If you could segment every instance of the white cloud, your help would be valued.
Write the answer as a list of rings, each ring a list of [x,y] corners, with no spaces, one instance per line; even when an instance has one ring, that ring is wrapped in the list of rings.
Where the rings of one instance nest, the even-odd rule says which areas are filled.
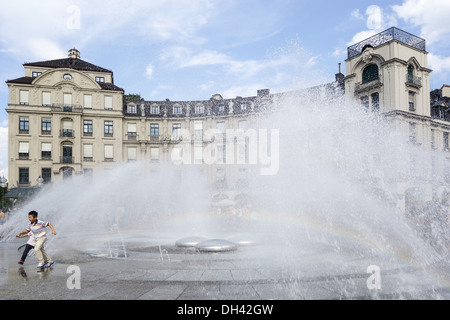
[[[365,10],[366,20],[366,25],[368,29],[361,31],[354,35],[352,39],[347,45],[351,45],[366,39],[390,27],[397,25],[397,21],[394,15],[390,14],[387,14],[385,10],[379,6],[375,5],[371,5]],[[364,18],[359,12],[354,10],[352,13],[352,16],[356,15],[360,18]]]
[[[446,73],[450,72],[450,57],[444,57],[437,55],[432,54],[434,53],[429,53],[428,58],[429,67],[435,72],[438,73]]]
[[[352,17],[357,19],[360,20],[364,20],[364,16],[361,14],[359,9],[354,9],[351,13],[351,15]]]
[[[446,0],[406,0],[400,5],[395,5],[391,7],[398,17],[421,28],[421,36],[425,38],[429,44],[439,41],[442,41],[444,37],[450,36],[449,20],[450,14],[450,1]]]
[[[145,74],[148,79],[152,79],[154,70],[153,66],[150,64],[148,65],[147,65]]]

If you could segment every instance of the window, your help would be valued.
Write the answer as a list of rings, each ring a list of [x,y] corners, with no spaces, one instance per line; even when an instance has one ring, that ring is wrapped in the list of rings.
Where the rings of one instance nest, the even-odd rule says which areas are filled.
[[[380,79],[379,78],[378,66],[374,64],[371,64],[364,69],[362,75],[362,83],[367,83],[373,81]]]
[[[107,110],[112,110],[113,108],[113,97],[111,96],[105,96],[104,99],[104,109]]]
[[[36,71],[32,72],[32,77],[35,78],[41,75],[43,73],[41,72],[34,72]]]
[[[174,136],[178,136],[181,132],[181,124],[177,123],[178,124],[173,124],[173,128],[172,133]]]
[[[378,112],[379,110],[379,93],[374,93],[371,95],[372,105],[372,111],[374,112]]]
[[[181,114],[182,112],[182,110],[181,106],[174,106],[173,109],[173,114]]]
[[[63,99],[64,107],[72,107],[72,94],[68,93],[64,93],[63,95]]]
[[[159,124],[150,124],[150,132],[151,138],[154,138],[159,137]]]
[[[47,184],[51,182],[51,168],[42,168],[41,172],[41,176],[44,184]]]
[[[29,105],[29,91],[21,90],[20,91],[20,104],[23,105]]]
[[[113,153],[114,155],[113,149],[113,145],[105,145],[104,148],[104,160],[107,162],[112,162],[114,158]]]
[[[204,106],[202,105],[196,105],[195,108],[195,113],[198,114],[204,113]]]
[[[49,92],[42,92],[42,106],[51,106],[51,93]]]
[[[443,135],[443,142],[444,146],[443,146],[445,151],[449,151],[449,132],[444,132]]]
[[[44,135],[50,135],[51,133],[51,119],[42,119],[41,122],[41,133]]]
[[[413,83],[414,83],[414,67],[411,65],[409,65],[407,71],[408,74],[407,75],[408,82]]]
[[[159,106],[152,106],[151,109],[151,114],[159,114],[160,110],[159,112]]]
[[[52,158],[52,144],[50,143],[42,143],[41,148],[41,158],[44,160],[48,160]]]
[[[409,91],[409,111],[415,111],[415,93],[411,91]]]
[[[220,104],[218,108],[218,111],[221,112],[225,112],[225,105],[224,104]]]
[[[203,134],[203,125],[202,121],[195,121],[194,124],[194,132],[195,136],[202,136]]]
[[[62,146],[63,150],[63,155],[61,163],[67,164],[71,164],[74,163],[72,145],[67,144]]]
[[[136,113],[136,105],[132,104],[128,105],[128,113]]]
[[[29,168],[19,168],[19,185],[29,185]]]
[[[159,163],[160,157],[160,149],[156,147],[152,147],[151,149],[150,147],[150,152],[151,162],[154,163]]]
[[[410,122],[409,125],[409,141],[415,143],[416,141],[416,124],[412,122]]]
[[[93,161],[93,145],[91,144],[84,144],[83,147],[83,160],[86,161],[90,162]]]
[[[29,133],[29,118],[27,117],[20,117],[19,120],[19,133]]]
[[[218,145],[217,148],[217,152],[216,156],[217,160],[217,163],[222,164],[224,164],[226,161],[226,146],[224,145]]]
[[[128,147],[128,162],[135,162],[137,159],[137,148],[135,147]]]
[[[431,147],[432,149],[436,149],[436,131],[435,129],[431,129]]]
[[[365,111],[369,111],[369,98],[368,96],[364,96],[362,97],[361,98],[361,104]]]
[[[130,123],[126,126],[128,127],[127,133],[129,141],[130,140],[136,140],[137,138],[137,124],[135,123]]]
[[[83,135],[86,136],[92,136],[93,134],[93,120],[83,120]]]
[[[74,137],[73,128],[73,124],[72,120],[63,120],[62,125],[63,128],[61,134],[62,137]]]
[[[63,77],[64,80],[72,80],[72,76],[69,74],[64,74]]]
[[[248,103],[244,102],[240,104],[240,108],[242,111],[246,111],[247,109],[247,104]]]
[[[84,95],[84,99],[83,99],[84,104],[84,108],[86,108],[91,109],[92,107],[92,95]]]
[[[113,121],[104,121],[104,135],[107,136],[113,136]]]
[[[29,142],[19,142],[19,159],[25,160],[29,159]]]
[[[225,134],[226,129],[225,124],[225,122],[217,122],[216,126],[218,131],[220,132],[218,133]]]
[[[95,77],[95,81],[100,83],[104,83],[105,82],[105,78],[103,77]]]

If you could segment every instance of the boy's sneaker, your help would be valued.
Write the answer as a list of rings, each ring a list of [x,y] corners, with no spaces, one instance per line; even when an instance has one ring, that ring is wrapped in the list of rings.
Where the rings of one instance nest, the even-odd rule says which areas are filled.
[[[37,266],[37,268],[44,268],[45,267],[45,263],[39,263]]]
[[[46,268],[49,268],[53,266],[54,264],[54,262],[52,261],[45,265]]]
[[[21,259],[18,263],[18,264],[23,265],[24,263]]]

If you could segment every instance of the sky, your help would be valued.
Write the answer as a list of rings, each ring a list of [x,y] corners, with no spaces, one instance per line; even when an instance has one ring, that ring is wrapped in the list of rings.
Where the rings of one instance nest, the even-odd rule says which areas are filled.
[[[107,2],[96,0],[20,0],[14,1],[0,0],[0,142],[0,176],[7,176],[7,120],[8,88],[5,81],[24,76],[23,63],[65,58],[69,49],[76,47],[81,53],[81,59],[113,71],[115,84],[124,89],[126,94],[139,94],[147,100],[207,100],[217,92],[226,98],[255,96],[258,89],[269,89],[274,93],[298,89],[333,81],[340,62],[344,75],[347,47],[393,26],[422,37],[427,40],[428,63],[433,72],[431,76],[431,91],[450,83],[450,0],[399,0],[393,1],[337,0],[333,1],[313,0],[111,0]]]

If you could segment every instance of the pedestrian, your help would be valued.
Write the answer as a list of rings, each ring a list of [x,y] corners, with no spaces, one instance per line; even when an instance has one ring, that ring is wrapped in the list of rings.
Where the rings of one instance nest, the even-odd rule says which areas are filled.
[[[3,225],[4,224],[6,220],[6,216],[4,212],[3,213],[3,209],[0,209],[0,225]]]
[[[35,255],[39,262],[37,268],[43,268],[45,267],[50,268],[54,263],[50,257],[49,257],[44,248],[44,245],[47,239],[46,230],[45,228],[48,227],[52,230],[52,234],[56,236],[56,231],[51,223],[40,220],[38,220],[38,212],[34,211],[29,211],[28,218],[30,223],[26,230],[21,232],[16,235],[17,238],[24,234],[28,234],[31,230],[36,240],[36,243],[34,249]]]
[[[19,238],[23,238],[29,236],[29,239],[26,244],[25,247],[24,251],[20,260],[18,263],[19,264],[23,265],[30,250],[34,248],[36,244],[36,240],[33,233],[30,231],[27,235],[23,235],[19,236]]]

